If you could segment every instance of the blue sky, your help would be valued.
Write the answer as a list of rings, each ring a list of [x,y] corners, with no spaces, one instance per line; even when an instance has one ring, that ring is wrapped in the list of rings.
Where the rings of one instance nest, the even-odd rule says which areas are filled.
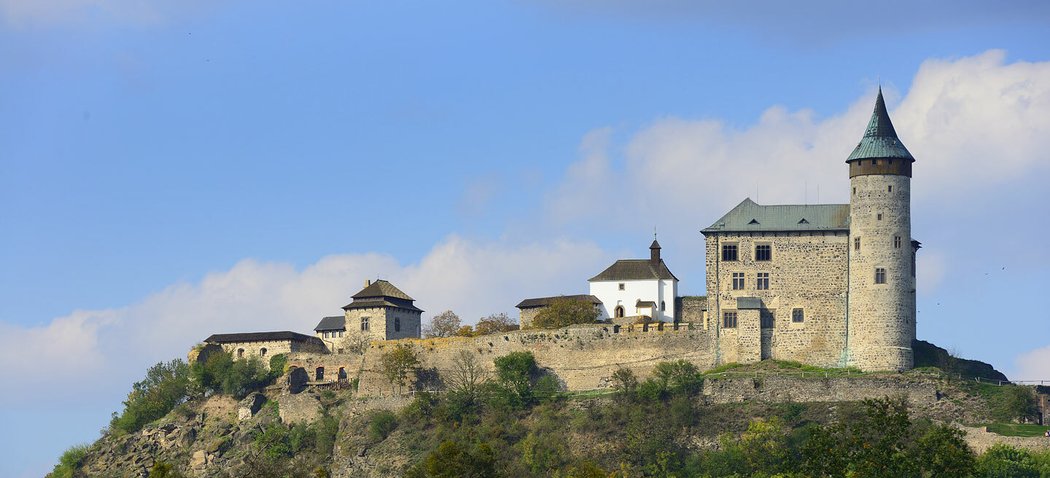
[[[336,313],[366,278],[386,277],[404,288],[430,316],[451,308],[470,322],[493,312],[508,312],[524,296],[586,292],[586,279],[619,257],[644,257],[654,226],[684,294],[704,294],[702,229],[748,195],[760,203],[836,202],[847,202],[846,157],[861,135],[881,80],[900,137],[917,158],[913,183],[913,233],[920,242],[919,336],[968,357],[989,361],[1013,377],[1050,379],[1049,313],[1035,303],[1050,285],[1046,272],[1050,256],[1037,239],[1050,232],[1044,175],[1050,172],[1050,7],[1040,2],[881,2],[878,9],[827,1],[781,2],[592,1],[362,2],[212,2],[105,0],[0,0],[0,272],[0,382],[8,384],[0,401],[2,476],[39,476],[73,443],[91,441],[148,365],[180,355],[210,333],[278,329],[310,331],[321,315]]]

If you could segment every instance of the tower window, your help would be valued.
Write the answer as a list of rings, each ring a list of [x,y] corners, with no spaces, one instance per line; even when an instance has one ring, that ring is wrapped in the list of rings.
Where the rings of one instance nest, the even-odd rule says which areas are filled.
[[[853,195],[856,195],[857,193],[857,191],[855,187],[851,189],[853,190],[852,191]]]
[[[760,312],[760,328],[769,329],[774,328],[774,315],[772,311],[763,309]]]
[[[759,290],[769,290],[769,278],[770,274],[767,272],[758,272],[757,275],[757,279],[756,288]]]
[[[877,220],[881,221],[883,217],[883,215],[882,213],[878,213],[877,216]]]
[[[895,236],[894,239],[894,247],[899,249],[901,247],[902,241],[901,237],[899,236]]]
[[[733,290],[740,290],[744,289],[745,282],[744,273],[740,272],[733,272],[732,275],[732,286]]]
[[[875,268],[875,284],[886,284],[886,272],[885,268]]]
[[[861,243],[861,239],[859,236],[854,238],[854,245],[855,251],[860,251]]]
[[[625,290],[625,283],[619,283],[618,286],[618,290],[623,291]]]
[[[722,261],[738,261],[738,248],[737,244],[724,244],[722,248]]]
[[[666,310],[665,304],[665,301],[661,301],[660,306],[661,313],[662,312]]]
[[[737,328],[737,311],[725,311],[723,314],[723,328]]]
[[[771,261],[771,245],[767,244],[761,244],[756,246],[755,251],[755,261]]]
[[[361,318],[361,325],[360,327],[361,331],[365,332],[370,330],[369,325],[369,319],[368,317],[365,317]]]
[[[892,192],[892,185],[888,185],[888,192]]]
[[[619,318],[625,317],[624,316],[624,309],[623,307],[618,305],[615,309],[614,312],[614,317]]]
[[[792,323],[800,323],[804,322],[804,312],[802,308],[793,308],[792,311]]]

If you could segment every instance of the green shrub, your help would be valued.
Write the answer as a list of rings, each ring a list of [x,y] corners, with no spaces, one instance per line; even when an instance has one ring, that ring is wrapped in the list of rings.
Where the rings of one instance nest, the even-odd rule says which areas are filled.
[[[146,424],[162,417],[186,400],[189,388],[189,367],[179,358],[166,363],[158,363],[149,369],[144,379],[134,384],[128,398],[123,402],[124,408],[121,414],[114,416],[110,424],[111,429],[129,433],[138,431]]]
[[[270,375],[273,380],[284,374],[287,363],[287,356],[284,354],[276,354],[271,357],[269,361]]]
[[[373,413],[369,421],[369,437],[374,442],[378,442],[383,440],[396,429],[398,424],[396,415],[392,412],[385,410],[381,410]]]
[[[531,352],[514,352],[494,359],[497,377],[501,385],[511,390],[518,395],[522,404],[527,405],[532,403],[532,380],[537,375],[538,370],[534,356]]]
[[[982,478],[1038,478],[1040,474],[1037,463],[1027,451],[1002,444],[996,444],[991,447],[977,459],[976,476]]]
[[[196,362],[190,368],[190,375],[197,386],[206,391],[225,394],[241,398],[254,391],[259,390],[273,381],[274,377],[262,364],[257,357],[233,360],[229,353],[212,353],[205,362]],[[274,356],[271,362],[278,357]]]
[[[185,475],[178,471],[172,464],[163,461],[159,461],[154,463],[148,474],[148,478],[185,478]]]
[[[561,386],[556,377],[548,374],[540,377],[536,382],[532,391],[533,395],[539,402],[544,403],[555,401],[562,397]]]
[[[73,478],[78,472],[89,449],[89,445],[76,445],[66,450],[59,458],[59,462],[47,476],[47,478]]]
[[[409,478],[446,478],[475,477],[480,478],[497,476],[496,469],[496,457],[491,447],[483,442],[468,448],[451,439],[443,442],[419,464],[411,469],[405,476]]]

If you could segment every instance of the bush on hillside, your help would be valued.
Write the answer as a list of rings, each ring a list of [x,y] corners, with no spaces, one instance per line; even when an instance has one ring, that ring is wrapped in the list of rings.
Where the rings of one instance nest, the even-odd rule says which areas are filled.
[[[59,459],[59,462],[45,478],[72,478],[77,475],[89,448],[89,445],[76,445],[66,450]]]
[[[241,398],[254,391],[259,390],[270,383],[280,374],[282,370],[267,371],[263,365],[257,357],[234,360],[229,353],[212,353],[204,362],[195,362],[190,368],[190,376],[196,385],[206,392],[221,393]]]
[[[111,429],[130,433],[140,430],[144,425],[162,417],[187,399],[189,388],[189,367],[179,358],[166,363],[158,363],[149,369],[144,379],[134,384],[124,404],[124,409],[120,415],[114,414],[110,424]]]

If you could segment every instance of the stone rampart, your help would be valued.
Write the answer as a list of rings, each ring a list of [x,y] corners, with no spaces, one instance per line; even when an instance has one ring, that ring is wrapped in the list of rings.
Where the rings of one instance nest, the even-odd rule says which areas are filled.
[[[754,377],[710,378],[704,381],[702,395],[707,403],[732,403],[748,401],[758,401],[772,403],[795,402],[824,402],[855,401],[892,396],[905,396],[912,406],[928,406],[938,401],[938,392],[936,383],[925,381],[907,381],[897,376],[863,377],[803,378],[796,376],[758,376]]]
[[[392,394],[392,386],[380,372],[380,359],[385,352],[398,345],[408,345],[420,353],[423,375],[445,375],[453,369],[456,356],[465,351],[476,356],[483,367],[492,370],[494,358],[518,351],[532,352],[539,366],[552,371],[568,390],[585,390],[608,387],[613,371],[620,367],[629,368],[642,378],[647,377],[658,362],[681,359],[688,360],[702,369],[712,368],[715,359],[710,335],[699,327],[681,323],[677,330],[668,323],[661,330],[655,326],[644,328],[640,326],[615,328],[611,325],[582,325],[550,330],[528,330],[466,338],[461,337],[373,342],[363,357],[358,391],[360,396],[379,396]]]

